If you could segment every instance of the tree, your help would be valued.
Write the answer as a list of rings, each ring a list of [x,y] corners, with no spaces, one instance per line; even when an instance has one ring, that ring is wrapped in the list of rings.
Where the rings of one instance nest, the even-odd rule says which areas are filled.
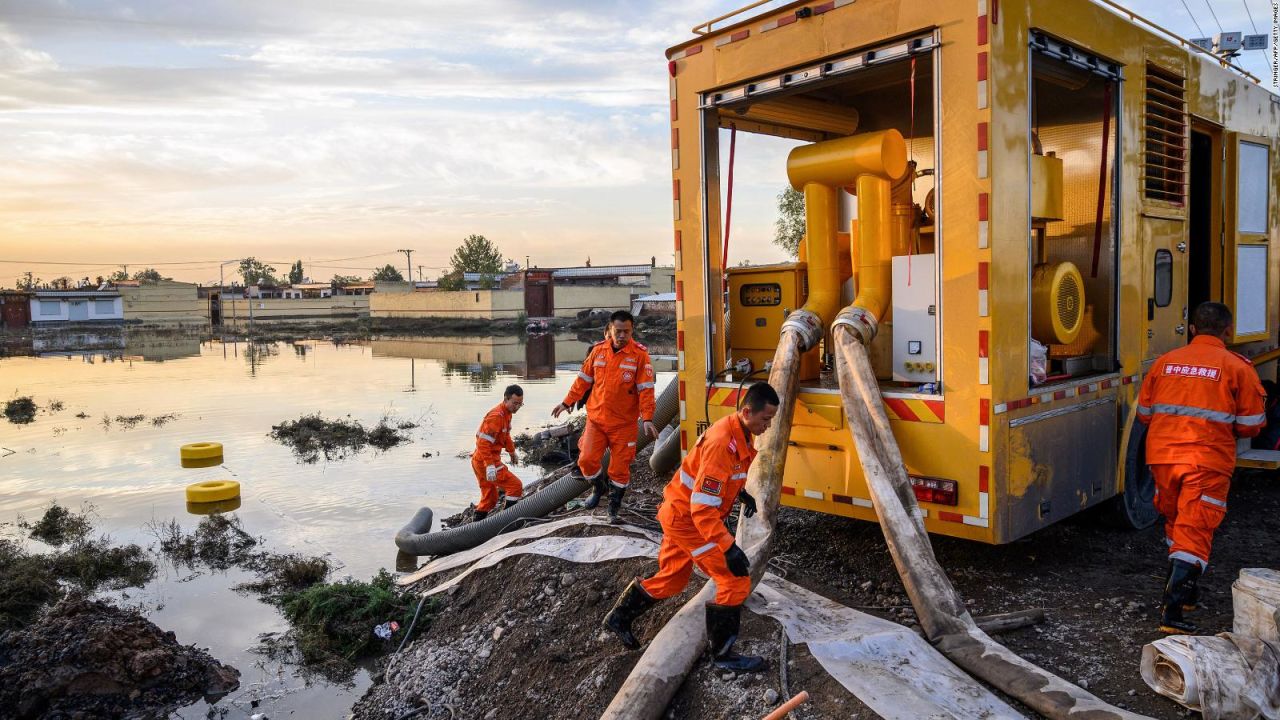
[[[471,234],[464,240],[462,245],[457,248],[450,259],[450,263],[454,272],[463,273],[469,272],[496,275],[501,273],[503,268],[503,255],[496,245],[481,235]]]
[[[108,277],[108,281],[115,282],[129,280],[129,276],[125,270],[121,269],[114,272]]]
[[[330,282],[334,285],[341,286],[358,283],[363,279],[360,276],[335,274]]]
[[[69,277],[63,276],[50,281],[50,285],[53,289],[62,290],[68,290],[71,286],[71,281]]]
[[[160,272],[152,268],[148,268],[134,273],[132,279],[142,281],[153,281],[168,280],[172,278],[163,277]]]
[[[266,265],[254,257],[249,257],[240,261],[239,272],[246,286],[255,285],[275,285],[279,281],[274,277],[275,267]]]
[[[777,208],[779,216],[775,222],[775,230],[774,243],[783,249],[793,258],[798,257],[798,250],[806,230],[804,199],[804,194],[788,186],[777,197]]]
[[[300,259],[292,265],[288,277],[289,284],[295,284],[302,283],[304,279],[303,266]]]
[[[375,281],[388,281],[401,282],[405,280],[403,276],[392,264],[387,264],[381,268],[375,269],[372,274],[371,279]]]
[[[17,278],[15,285],[17,289],[29,291],[33,290],[41,285],[42,279],[37,277],[33,277],[32,273],[26,272],[23,277]]]
[[[466,284],[462,272],[458,271],[453,271],[446,274],[441,275],[437,283],[438,290],[451,291],[466,290]]]

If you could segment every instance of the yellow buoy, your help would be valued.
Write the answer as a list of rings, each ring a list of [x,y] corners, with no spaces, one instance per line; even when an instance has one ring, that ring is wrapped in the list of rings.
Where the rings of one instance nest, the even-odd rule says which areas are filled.
[[[216,480],[197,483],[190,485],[186,488],[186,497],[188,502],[195,503],[213,503],[237,498],[240,493],[240,486],[238,482],[231,480]]]
[[[214,442],[198,442],[184,445],[180,447],[180,455],[182,460],[205,460],[223,457],[223,448],[222,444]]]
[[[231,499],[215,502],[187,502],[186,505],[187,512],[198,515],[210,515],[216,513],[224,513],[231,512],[237,509],[241,506],[241,497],[236,497]]]
[[[218,456],[213,458],[203,459],[182,459],[180,462],[182,468],[202,468],[215,467],[223,463],[223,456]]]

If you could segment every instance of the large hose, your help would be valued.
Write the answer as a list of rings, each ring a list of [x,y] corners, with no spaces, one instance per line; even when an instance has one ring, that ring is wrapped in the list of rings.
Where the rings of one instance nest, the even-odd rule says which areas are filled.
[[[678,425],[673,425],[663,429],[650,456],[649,465],[652,471],[660,478],[673,472],[681,460],[680,449],[680,431]]]
[[[965,670],[1052,720],[1135,720],[1146,717],[1112,706],[1086,691],[1025,660],[992,639],[976,625],[965,604],[934,556],[895,437],[890,429],[879,387],[857,328],[837,322],[832,332],[835,358],[843,405],[874,507],[891,556],[927,637],[943,654]]]
[[[589,489],[591,484],[577,479],[572,475],[565,475],[507,509],[492,514],[482,520],[435,533],[429,533],[432,515],[430,508],[424,507],[395,536],[395,544],[403,552],[419,556],[442,556],[472,548],[497,535],[509,526],[523,519],[543,517]],[[658,427],[665,427],[675,417],[679,404],[676,380],[672,380],[657,397],[655,403],[654,423]],[[651,439],[641,428],[637,440],[637,452],[649,444]],[[602,467],[608,467],[609,457],[607,452],[602,461]]]

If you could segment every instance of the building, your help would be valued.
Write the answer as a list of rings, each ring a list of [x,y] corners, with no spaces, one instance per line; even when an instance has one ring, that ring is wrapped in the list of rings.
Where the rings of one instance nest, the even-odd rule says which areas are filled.
[[[283,290],[283,298],[288,299],[319,298],[327,298],[334,294],[334,289],[332,283],[297,283],[291,285]]]
[[[25,328],[30,325],[31,314],[30,301],[31,296],[29,292],[14,290],[0,290],[0,329],[11,330]]]
[[[29,302],[31,324],[90,322],[116,323],[123,322],[123,302],[119,291],[113,288],[93,290],[37,290],[32,293]]]
[[[178,325],[203,326],[209,323],[209,306],[206,300],[201,299],[198,286],[190,283],[169,280],[149,281],[121,281],[112,285],[120,295],[123,303],[123,321],[130,324],[159,325],[173,326]]]
[[[583,266],[551,269],[554,283],[558,286],[605,286],[609,285],[624,286],[632,289],[634,295],[647,295],[675,291],[674,268],[642,265]]]

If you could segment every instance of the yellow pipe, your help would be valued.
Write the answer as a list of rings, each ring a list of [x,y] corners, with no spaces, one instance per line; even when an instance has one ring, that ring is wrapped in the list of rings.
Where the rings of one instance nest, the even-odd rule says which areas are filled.
[[[802,309],[813,313],[821,319],[822,326],[826,327],[833,319],[840,308],[839,267],[839,249],[836,239],[839,228],[839,189],[830,186],[811,182],[803,186],[805,200],[808,289],[808,297]]]
[[[897,233],[893,232],[894,225],[890,202],[891,188],[889,181],[881,177],[863,175],[857,178],[856,185],[859,212],[857,242],[857,265],[856,270],[859,280],[857,295],[852,306],[869,312],[876,322],[884,319],[889,305],[892,280],[891,262]]]
[[[887,130],[860,134],[798,147],[790,152],[787,164],[788,178],[794,189],[801,192],[808,183],[818,183],[833,187],[852,185],[858,176],[870,174],[893,180],[901,178],[907,170],[907,156],[905,140],[897,130]]]

